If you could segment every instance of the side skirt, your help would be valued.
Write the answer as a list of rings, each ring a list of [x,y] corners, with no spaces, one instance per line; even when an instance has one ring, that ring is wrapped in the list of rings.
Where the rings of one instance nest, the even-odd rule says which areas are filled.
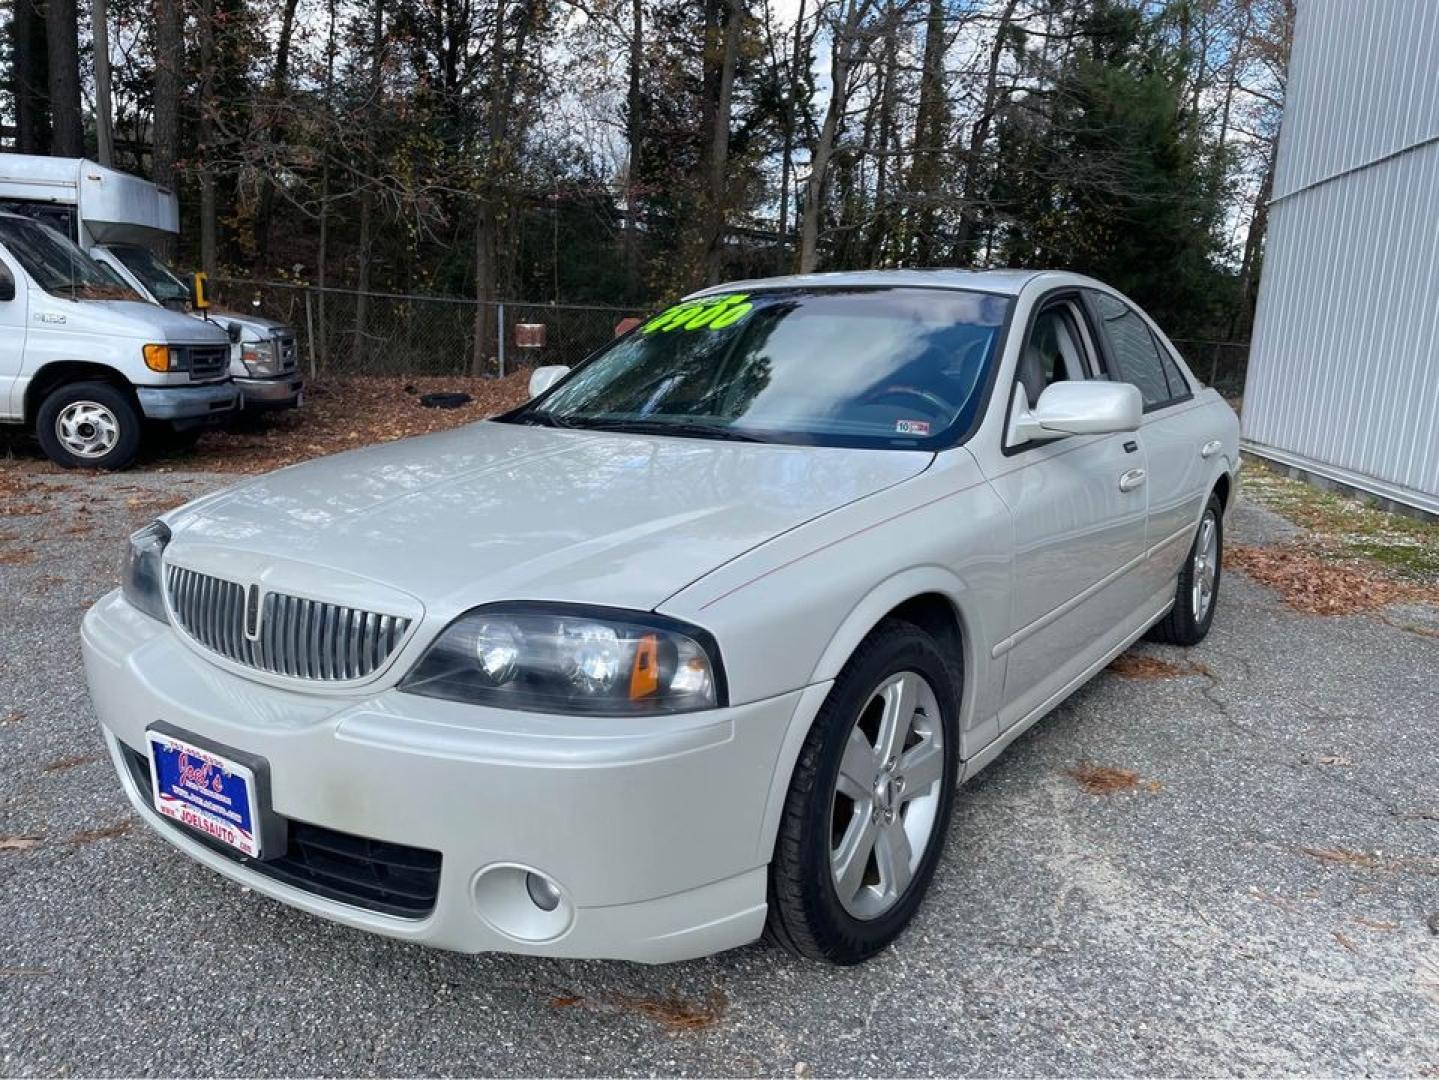
[[[1172,592],[1156,611],[1118,644],[1077,675],[1022,719],[1011,726],[998,738],[973,757],[963,762],[959,783],[967,782],[1002,754],[1013,741],[1060,704],[1129,647],[1169,612],[1175,602]]]

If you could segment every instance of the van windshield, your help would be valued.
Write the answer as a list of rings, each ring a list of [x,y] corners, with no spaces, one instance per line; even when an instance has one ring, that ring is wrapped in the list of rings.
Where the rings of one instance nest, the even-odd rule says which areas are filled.
[[[968,430],[978,411],[1011,301],[979,292],[932,288],[848,288],[781,289],[713,295],[671,307],[594,356],[547,395],[502,419],[508,422],[673,435],[683,437],[879,448],[930,449],[946,445]]]
[[[50,228],[20,217],[0,216],[0,241],[40,287],[51,294],[78,300],[141,300],[140,296],[66,238]]]
[[[176,302],[188,304],[191,299],[190,291],[186,284],[149,249],[133,244],[111,244],[108,249],[152,295],[160,303],[168,306]]]

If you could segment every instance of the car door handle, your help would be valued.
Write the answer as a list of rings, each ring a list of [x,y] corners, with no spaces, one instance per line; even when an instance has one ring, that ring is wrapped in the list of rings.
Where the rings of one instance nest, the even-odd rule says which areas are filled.
[[[1207,459],[1213,456],[1222,449],[1222,442],[1219,440],[1212,440],[1204,445],[1200,451],[1201,458]]]
[[[1119,479],[1119,487],[1121,491],[1131,491],[1139,487],[1146,481],[1146,470],[1137,468],[1126,471]]]

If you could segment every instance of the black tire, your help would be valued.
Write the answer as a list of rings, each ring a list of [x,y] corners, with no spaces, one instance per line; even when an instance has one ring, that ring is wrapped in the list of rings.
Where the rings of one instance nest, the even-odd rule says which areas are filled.
[[[866,638],[840,672],[802,748],[792,776],[769,873],[766,937],[797,956],[845,965],[861,962],[889,945],[908,925],[927,891],[944,846],[958,771],[958,717],[962,677],[961,657],[947,655],[933,637],[911,623],[891,619],[881,624]],[[932,690],[940,713],[942,771],[928,841],[907,885],[888,909],[868,918],[858,918],[841,902],[831,869],[836,792],[842,758],[851,733],[876,692],[891,676],[907,672],[918,673]],[[895,810],[902,827],[916,801]],[[865,881],[869,881],[874,855],[865,855]]]
[[[1154,641],[1182,646],[1196,645],[1207,636],[1217,607],[1222,574],[1223,546],[1223,508],[1217,495],[1211,494],[1189,553],[1178,577],[1174,604],[1164,618],[1153,626],[1147,636]],[[1212,585],[1207,604],[1202,612],[1196,611],[1194,592],[1196,569],[1199,558],[1199,548],[1206,524],[1211,522],[1214,532],[1214,548]]]
[[[46,397],[37,412],[35,434],[44,452],[51,460],[66,468],[124,469],[134,461],[141,444],[142,418],[132,398],[121,389],[103,382],[78,382],[60,386]],[[87,404],[94,406],[114,422],[113,440],[102,440],[105,444],[100,452],[89,454],[75,452],[73,439],[68,443],[57,426],[68,409]]]

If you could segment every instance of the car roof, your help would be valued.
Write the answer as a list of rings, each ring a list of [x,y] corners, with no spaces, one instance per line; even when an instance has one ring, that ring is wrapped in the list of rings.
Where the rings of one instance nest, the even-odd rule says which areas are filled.
[[[693,295],[698,296],[722,291],[803,288],[809,289],[855,287],[897,287],[910,286],[961,289],[1010,296],[1018,295],[1028,283],[1041,276],[1055,275],[1054,271],[1022,269],[988,269],[935,268],[929,269],[866,270],[789,275],[729,282],[697,291]],[[1077,275],[1065,273],[1066,278],[1077,279]]]

